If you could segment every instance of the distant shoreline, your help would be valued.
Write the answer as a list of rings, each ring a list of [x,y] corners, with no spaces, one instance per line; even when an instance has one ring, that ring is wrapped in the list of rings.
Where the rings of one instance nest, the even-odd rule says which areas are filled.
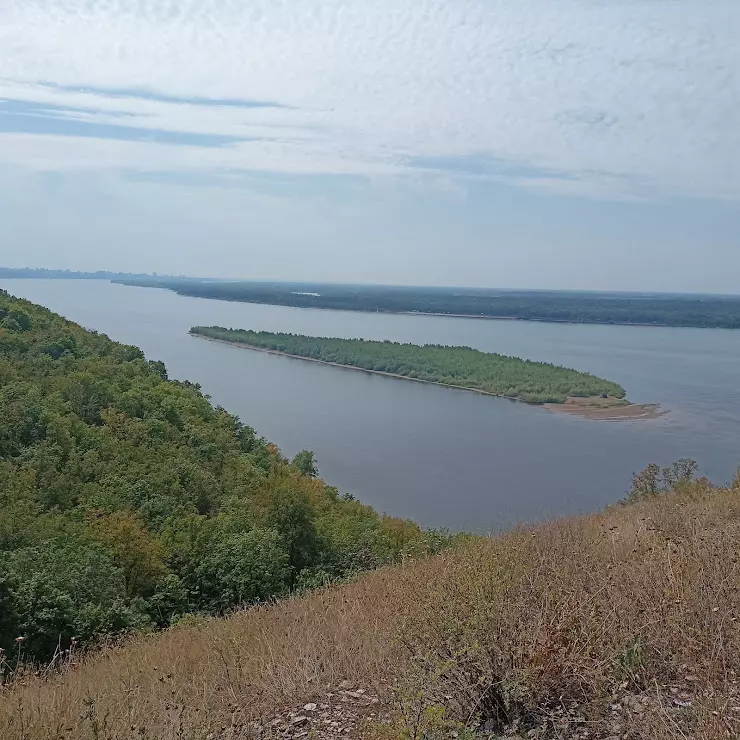
[[[164,285],[157,286],[139,285],[133,282],[110,281],[128,287],[156,288],[168,290],[182,297],[269,306],[282,307],[303,310],[314,310],[399,316],[420,316],[498,321],[512,321],[563,324],[587,326],[618,326],[648,328],[683,329],[696,329],[700,330],[715,329],[730,331],[740,331],[732,327],[658,323],[619,321],[576,320],[566,319],[511,316],[501,316],[476,314],[412,311],[397,311],[386,309],[356,308],[327,306],[298,305],[285,302],[251,300],[221,296],[213,296],[194,294]]]
[[[658,418],[663,415],[657,404],[599,404],[600,398],[571,398],[563,403],[532,403],[519,398],[498,394],[480,389],[421,379],[383,371],[369,369],[302,356],[256,346],[241,342],[235,342],[211,337],[191,331],[189,335],[196,338],[259,352],[327,365],[343,369],[359,371],[365,373],[470,392],[491,397],[504,399],[534,407],[539,407],[550,411],[568,414],[591,420],[616,421],[634,421]]]
[[[627,326],[657,328],[723,328],[721,327],[696,327],[674,326],[668,324],[625,322],[617,322],[577,321],[565,319],[543,318],[526,318],[515,316],[495,316],[491,315],[411,311],[398,312],[386,311],[378,311],[377,313],[385,313],[396,315],[443,317],[502,321],[514,321],[581,325],[600,326]],[[359,309],[328,309],[332,310],[344,310],[359,311],[369,313],[376,313],[375,311]],[[266,305],[285,305],[283,304],[262,304]]]

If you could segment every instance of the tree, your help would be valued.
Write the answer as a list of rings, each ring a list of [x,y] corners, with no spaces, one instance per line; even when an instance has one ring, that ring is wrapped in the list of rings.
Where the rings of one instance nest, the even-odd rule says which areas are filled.
[[[149,533],[142,522],[132,513],[125,511],[118,511],[108,514],[99,514],[90,520],[87,527],[88,536],[102,545],[123,573],[128,596],[149,595],[154,589],[159,579],[165,575],[166,569],[163,562],[164,550],[160,543]]]
[[[14,608],[18,615],[17,630],[24,639],[23,650],[35,658],[46,660],[50,659],[59,647],[66,648],[75,634],[74,616],[75,605],[71,596],[57,586],[48,574],[36,573],[14,586]]]
[[[23,648],[30,657],[37,660],[49,660],[58,647],[67,648],[73,635],[82,640],[90,640],[105,634],[112,634],[144,625],[149,620],[126,596],[123,575],[98,545],[73,540],[68,536],[49,541],[42,547],[26,547],[4,554],[0,559],[0,565],[5,571],[12,596],[13,610],[16,615],[16,636],[24,636]]]
[[[271,504],[268,519],[268,525],[279,533],[288,555],[289,563],[295,573],[316,563],[320,547],[318,534],[311,505],[305,493],[291,488],[281,488],[276,492],[275,497]]]
[[[236,533],[218,542],[213,550],[203,560],[196,569],[201,604],[211,610],[222,611],[239,604],[252,603],[280,595],[285,591],[289,578],[288,557],[279,534],[273,530],[256,528],[247,532]]]
[[[188,592],[185,586],[177,575],[170,573],[165,576],[157,585],[154,592],[148,601],[149,605],[149,611],[155,624],[161,627],[169,626],[177,616],[187,613],[188,609]]]
[[[681,485],[690,482],[694,477],[698,469],[698,464],[695,460],[687,458],[681,458],[674,462],[671,466],[663,468],[662,472],[664,489],[668,490],[672,490]]]
[[[307,450],[302,450],[293,458],[292,463],[302,474],[312,478],[318,477],[318,468],[316,462],[314,453]]]
[[[638,473],[633,474],[631,486],[625,501],[629,503],[633,502],[645,497],[656,495],[662,491],[661,472],[661,467],[654,463],[650,463],[647,467]]]
[[[632,503],[643,498],[675,490],[692,481],[698,469],[698,464],[694,459],[682,458],[663,468],[652,462],[642,471],[633,475],[631,487],[624,501],[626,503]]]
[[[15,637],[19,636],[18,616],[13,593],[6,577],[0,574],[0,653],[4,650],[7,655],[12,647]],[[0,655],[0,670],[2,666],[2,656]]]

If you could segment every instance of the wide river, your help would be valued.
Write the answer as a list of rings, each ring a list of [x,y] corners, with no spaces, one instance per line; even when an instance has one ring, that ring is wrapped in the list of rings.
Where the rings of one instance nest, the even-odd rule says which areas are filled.
[[[171,377],[199,382],[216,402],[237,415],[291,456],[305,447],[316,453],[322,478],[381,511],[414,519],[425,525],[482,531],[549,516],[596,510],[619,499],[629,487],[631,474],[653,461],[666,465],[679,457],[694,457],[714,482],[728,482],[740,460],[740,331],[555,324],[360,313],[256,305],[183,297],[166,290],[125,287],[100,281],[0,280],[0,288],[48,307],[86,327],[107,333],[113,339],[142,347],[148,358],[164,360]],[[187,329],[196,324],[331,336],[461,345],[574,367],[620,382],[634,402],[658,402],[670,412],[660,419],[623,422],[585,420],[510,401],[266,354],[190,337]]]

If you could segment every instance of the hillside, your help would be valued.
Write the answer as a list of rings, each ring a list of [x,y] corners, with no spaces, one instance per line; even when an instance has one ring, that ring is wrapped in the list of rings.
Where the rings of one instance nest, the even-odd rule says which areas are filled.
[[[0,292],[0,737],[4,740],[223,740],[362,737],[372,740],[428,740],[509,737],[555,740],[649,740],[740,737],[740,477],[724,489],[694,478],[696,464],[683,460],[664,470],[652,465],[636,477],[625,504],[595,515],[524,527],[490,538],[452,538],[377,513],[319,480],[313,455],[304,450],[291,461],[227,411],[213,406],[196,385],[168,380],[164,365],[34,305]]]
[[[40,307],[0,292],[0,648],[5,650],[4,663],[57,660],[61,652],[132,631],[165,627],[189,614],[221,614],[238,605],[258,603],[400,559],[407,554],[437,549],[446,536],[422,531],[415,524],[383,516],[320,481],[312,454],[304,450],[291,461],[247,426],[221,408],[214,408],[197,385],[168,380],[164,364],[146,360],[140,350],[84,329]]]
[[[705,481],[678,483],[679,492],[650,493],[656,480],[648,473],[637,480],[633,504],[597,515],[550,523],[462,546],[446,554],[366,574],[349,584],[218,619],[190,623],[82,658],[73,653],[62,674],[21,677],[0,696],[0,723],[8,740],[52,738],[176,738],[361,737],[390,740],[508,736],[535,738],[721,739],[740,736],[740,478],[733,489],[714,489]]]

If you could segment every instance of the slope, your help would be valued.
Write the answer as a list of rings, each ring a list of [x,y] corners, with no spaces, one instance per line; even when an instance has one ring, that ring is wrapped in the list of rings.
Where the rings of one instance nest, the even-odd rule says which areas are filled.
[[[452,552],[363,575],[349,584],[215,619],[188,624],[83,658],[73,655],[65,672],[48,677],[23,675],[0,696],[0,725],[7,728],[3,737],[31,740],[54,737],[161,738],[333,737],[416,738],[469,737],[487,733],[536,738],[702,738],[708,740],[740,736],[740,557],[740,478],[733,488],[713,488],[706,480],[679,482],[677,491],[637,495],[635,503],[596,515],[549,523],[462,545]]]

